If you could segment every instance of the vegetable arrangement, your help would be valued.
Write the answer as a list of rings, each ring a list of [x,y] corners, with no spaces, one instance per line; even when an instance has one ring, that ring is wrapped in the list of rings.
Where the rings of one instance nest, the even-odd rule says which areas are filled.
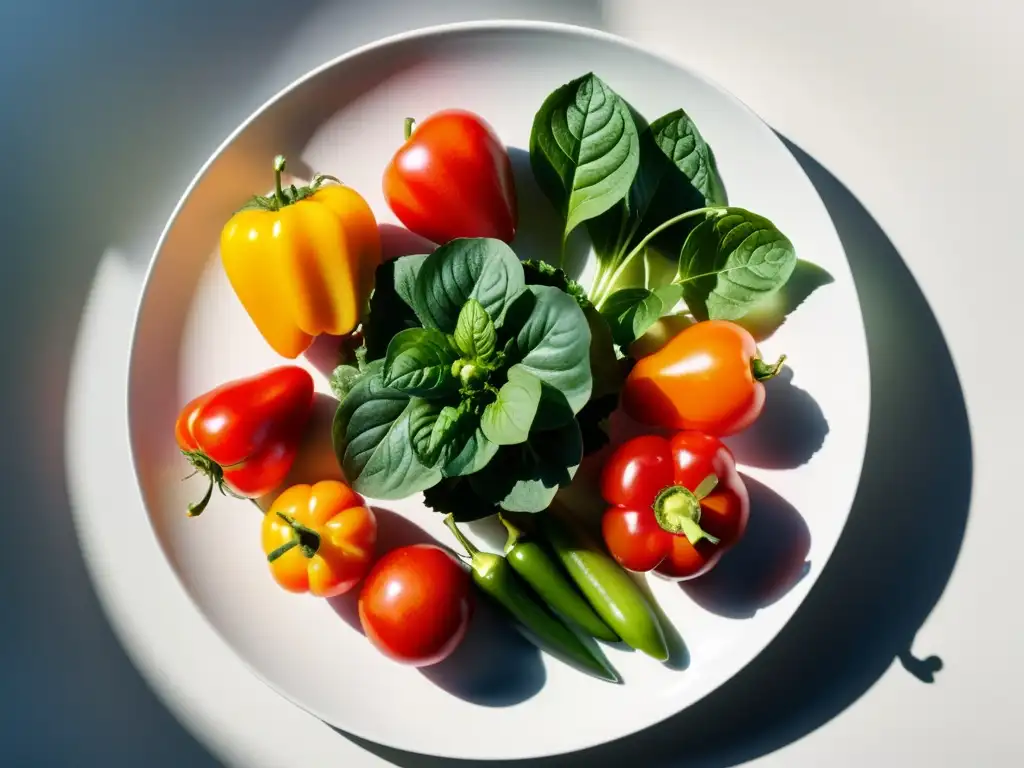
[[[375,216],[364,198],[332,176],[316,175],[307,186],[283,188],[284,157],[274,158],[274,193],[253,198],[224,225],[221,242],[222,263],[236,295],[269,346],[285,358],[298,358],[320,333],[349,337],[353,351],[334,370],[329,383],[339,402],[332,426],[335,457],[345,479],[283,487],[308,424],[314,389],[311,375],[292,364],[221,385],[189,402],[179,414],[175,437],[186,460],[210,480],[204,497],[188,509],[194,517],[208,505],[214,489],[248,500],[278,492],[263,518],[262,545],[270,576],[286,591],[324,597],[357,593],[359,620],[370,643],[394,661],[422,667],[448,658],[466,635],[477,597],[491,601],[535,645],[603,681],[622,681],[596,642],[624,644],[662,662],[671,656],[659,612],[633,575],[650,571],[674,581],[697,578],[711,570],[743,536],[752,510],[731,451],[718,439],[754,424],[766,402],[764,382],[778,373],[785,359],[765,363],[740,320],[787,282],[797,261],[793,245],[768,219],[729,203],[711,148],[682,108],[648,123],[598,76],[589,73],[552,91],[536,112],[529,143],[532,173],[563,221],[562,244],[581,226],[590,237],[599,269],[588,291],[564,271],[560,256],[525,262],[514,251],[519,206],[508,152],[492,128],[478,115],[454,108],[405,124],[405,139],[382,174],[386,204],[407,228],[437,244],[430,252],[383,261]],[[366,499],[389,500],[420,494],[452,532],[454,552],[433,544],[377,551],[378,520]],[[618,407],[652,432],[608,449],[599,487],[607,507],[582,517],[560,510],[559,493],[575,481],[580,464],[608,444],[607,419]],[[690,324],[652,354],[635,359],[630,349],[662,316],[684,316]],[[458,524],[494,516],[509,533],[502,553],[480,551]]]

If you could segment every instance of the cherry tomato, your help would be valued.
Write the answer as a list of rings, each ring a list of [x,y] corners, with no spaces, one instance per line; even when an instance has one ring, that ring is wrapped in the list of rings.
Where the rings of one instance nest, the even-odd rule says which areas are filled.
[[[762,412],[766,396],[763,382],[778,374],[785,357],[773,365],[762,362],[755,341],[748,331],[729,321],[711,320],[697,323],[681,331],[658,351],[639,360],[630,373],[622,393],[622,407],[630,417],[645,424],[677,430],[697,430],[711,435],[724,436],[738,432],[750,426]]]
[[[473,609],[471,579],[466,570],[452,554],[437,545],[418,544],[392,550],[378,561],[367,576],[359,597],[358,609],[362,627],[368,639],[383,653],[396,661],[418,667],[434,664],[449,656],[464,638]]]
[[[486,237],[512,242],[516,231],[518,211],[515,186],[511,163],[507,151],[490,126],[479,116],[463,110],[445,110],[427,117],[412,130],[413,120],[406,120],[406,140],[385,170],[383,188],[386,201],[399,219],[409,230],[440,245],[457,238]]]
[[[603,537],[611,555],[626,569],[639,572],[653,571],[673,580],[693,579],[711,570],[745,532],[749,515],[749,496],[727,447],[715,437],[694,431],[676,433],[671,439],[653,435],[637,437],[622,444],[609,458],[602,471],[602,495],[609,506],[602,519]]]

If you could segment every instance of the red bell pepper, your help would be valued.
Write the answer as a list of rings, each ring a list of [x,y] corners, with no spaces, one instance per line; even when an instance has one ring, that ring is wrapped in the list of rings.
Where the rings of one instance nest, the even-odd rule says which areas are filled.
[[[479,116],[464,110],[446,110],[431,115],[412,129],[414,122],[410,117],[406,121],[406,140],[387,167],[383,179],[383,192],[388,205],[403,224],[410,230],[438,244],[444,244],[456,238],[487,237],[511,242],[515,235],[518,215],[515,185],[509,155],[491,127]]]
[[[252,376],[229,381],[195,398],[180,411],[175,426],[175,436],[182,453],[195,469],[209,478],[209,485],[203,499],[188,506],[189,516],[199,515],[209,503],[215,485],[223,492],[242,498],[255,499],[279,488],[290,470],[312,409],[314,393],[313,379],[305,369],[286,364]]]
[[[690,580],[710,571],[745,532],[749,514],[749,497],[729,449],[716,437],[693,431],[676,433],[671,439],[653,435],[637,437],[622,444],[609,458],[602,471],[602,495],[609,506],[602,519],[602,529],[605,542],[612,556],[626,569],[639,572],[653,571],[672,580]]]

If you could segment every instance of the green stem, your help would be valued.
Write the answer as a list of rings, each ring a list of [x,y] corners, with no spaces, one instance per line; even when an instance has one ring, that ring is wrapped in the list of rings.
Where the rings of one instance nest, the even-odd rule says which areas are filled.
[[[777,375],[781,370],[786,359],[786,355],[782,355],[774,364],[765,363],[759,356],[752,359],[751,364],[752,372],[755,379],[760,382],[766,381]]]
[[[295,534],[294,541],[296,545],[300,546],[304,555],[308,558],[312,558],[318,551],[321,543],[321,538],[320,534],[308,527],[300,523],[290,516],[281,512],[277,512],[277,515],[291,527]],[[270,554],[273,555],[279,551],[276,550]],[[280,556],[281,552],[276,556]]]
[[[210,473],[208,487],[203,497],[197,502],[189,503],[187,510],[188,517],[194,517],[199,515],[204,511],[211,499],[214,486],[214,477]]]
[[[281,177],[286,165],[286,159],[283,155],[278,155],[274,158],[275,188],[275,199],[278,205],[282,207],[288,204],[284,194]]]
[[[719,539],[705,532],[700,525],[702,509],[700,501],[717,486],[717,477],[711,474],[698,485],[696,492],[681,485],[675,485],[664,489],[658,493],[653,506],[655,516],[659,526],[664,530],[674,535],[682,534],[694,545],[704,538],[714,545],[720,543]]]
[[[639,241],[635,247],[627,253],[625,257],[619,262],[597,297],[592,299],[596,307],[600,310],[607,299],[610,288],[615,285],[622,274],[636,256],[643,252],[644,248],[659,234],[672,226],[685,220],[716,211],[725,210],[727,206],[709,206],[685,212],[669,219],[653,229]]]
[[[508,538],[504,548],[504,552],[507,556],[519,542],[523,535],[523,531],[508,520],[503,514],[499,513],[498,516],[499,520],[504,526],[508,532]]]
[[[471,558],[480,554],[479,550],[461,531],[458,527],[451,513],[445,517],[444,523],[454,535],[457,540]]]
[[[415,123],[415,119],[410,117],[404,118],[404,137],[406,141],[412,136],[413,128]]]

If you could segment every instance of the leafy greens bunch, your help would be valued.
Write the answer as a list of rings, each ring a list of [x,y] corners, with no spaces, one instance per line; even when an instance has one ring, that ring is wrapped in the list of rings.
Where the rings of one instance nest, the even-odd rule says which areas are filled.
[[[580,224],[586,224],[598,261],[598,271],[588,296],[609,323],[615,342],[624,348],[645,333],[662,316],[674,313],[682,300],[694,318],[738,320],[789,281],[797,262],[793,244],[767,219],[742,208],[729,206],[713,153],[690,117],[681,108],[648,123],[596,75],[589,73],[558,88],[548,96],[536,114],[530,136],[530,165],[542,191],[561,213],[564,222],[563,243]]]
[[[397,499],[425,490],[428,504],[462,519],[482,518],[499,510],[538,512],[547,508],[558,489],[571,481],[585,452],[578,415],[592,397],[591,331],[579,297],[559,285],[557,272],[526,267],[503,241],[485,238],[464,238],[449,242],[428,255],[405,256],[379,268],[366,327],[365,353],[357,366],[341,365],[332,376],[332,387],[341,399],[334,421],[334,446],[346,477],[357,492],[379,499]]]

